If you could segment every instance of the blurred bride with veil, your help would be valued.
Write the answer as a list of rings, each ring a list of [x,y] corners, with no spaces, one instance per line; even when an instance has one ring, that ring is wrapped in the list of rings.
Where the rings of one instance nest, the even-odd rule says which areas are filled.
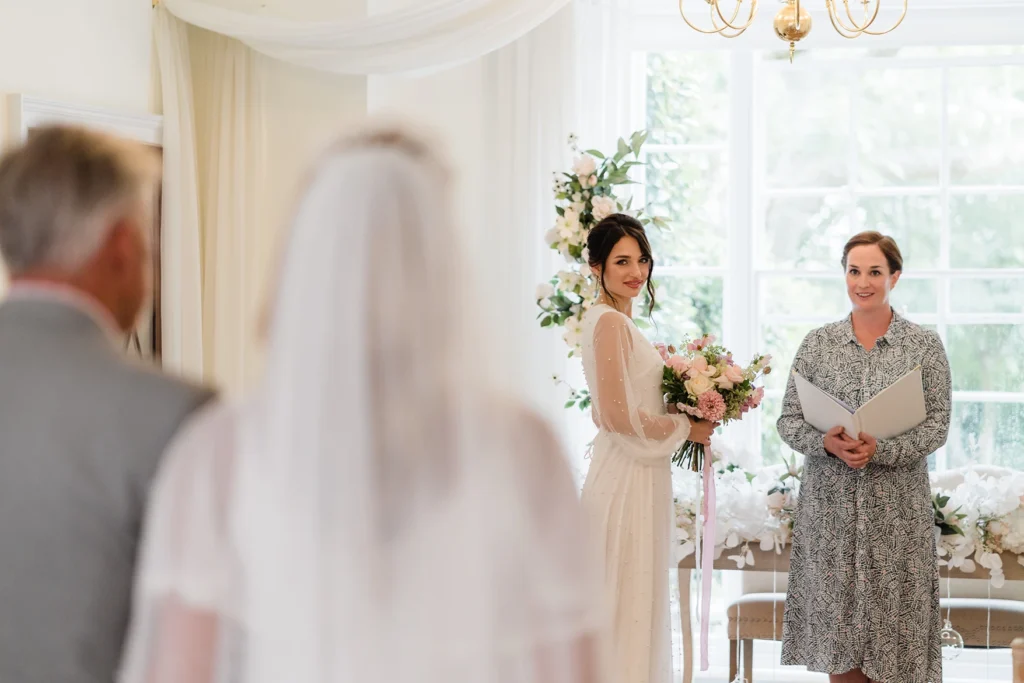
[[[310,176],[293,221],[269,318],[267,371],[259,389],[243,403],[216,405],[194,419],[171,447],[153,490],[137,579],[133,622],[120,683],[392,683],[594,683],[604,680],[600,659],[604,620],[596,562],[590,561],[572,477],[550,428],[515,399],[489,385],[484,367],[487,340],[462,296],[471,289],[449,203],[449,171],[428,144],[401,128],[375,128],[343,140],[326,152]]]

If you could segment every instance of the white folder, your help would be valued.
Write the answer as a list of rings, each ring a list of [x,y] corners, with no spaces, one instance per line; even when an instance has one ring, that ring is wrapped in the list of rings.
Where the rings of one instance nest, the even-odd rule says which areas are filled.
[[[877,439],[886,439],[900,435],[921,424],[927,416],[924,398],[921,370],[919,366],[884,389],[855,411],[838,399],[816,386],[794,370],[795,383],[805,421],[823,433],[840,424],[851,438],[857,439],[859,433],[863,432]]]

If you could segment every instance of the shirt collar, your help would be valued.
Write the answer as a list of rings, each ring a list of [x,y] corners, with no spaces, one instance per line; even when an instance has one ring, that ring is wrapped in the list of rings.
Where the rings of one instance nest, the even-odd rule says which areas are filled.
[[[125,335],[110,312],[94,298],[82,291],[67,285],[51,282],[29,281],[14,281],[10,285],[4,298],[11,301],[50,301],[74,309],[86,315],[114,342],[122,341]]]
[[[899,336],[902,329],[907,321],[894,309],[892,309],[892,318],[889,326],[886,332],[875,341],[879,342],[883,342],[887,345],[891,345]],[[841,338],[845,341],[851,343],[860,344],[854,332],[851,313],[841,322],[840,332]]]

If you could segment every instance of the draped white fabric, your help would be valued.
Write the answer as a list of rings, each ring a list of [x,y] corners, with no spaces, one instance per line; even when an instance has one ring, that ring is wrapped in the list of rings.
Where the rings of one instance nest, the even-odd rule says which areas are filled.
[[[261,234],[268,232],[260,220],[261,205],[253,199],[259,196],[265,164],[265,110],[260,104],[260,73],[256,63],[258,56],[237,41],[204,31],[193,31],[191,37],[194,57],[193,82],[196,100],[206,105],[195,111],[196,148],[200,150],[198,172],[202,224],[210,229],[202,231],[203,255],[203,320],[204,374],[229,387],[245,387],[250,377],[254,313],[264,278],[260,272],[265,266],[261,254]]]
[[[407,9],[345,21],[319,22],[289,20],[224,8],[201,0],[163,0],[162,6],[185,22],[240,40],[254,49],[269,56],[298,65],[343,74],[419,73],[438,70],[477,59],[515,41],[554,15],[569,0],[444,0],[428,4],[416,4]]]
[[[477,238],[489,280],[494,282],[490,312],[501,317],[508,334],[495,341],[497,354],[506,359],[506,380],[517,382],[519,389],[550,415],[560,415],[563,401],[551,381],[551,375],[565,373],[565,343],[550,329],[538,328],[534,298],[535,286],[552,275],[560,265],[542,237],[555,218],[552,195],[552,173],[569,167],[572,161],[566,141],[577,119],[573,85],[577,55],[573,47],[574,8],[568,7],[524,38],[485,59],[485,119],[490,123],[484,135],[489,144],[487,165],[494,173],[477,181],[500,189],[488,193],[492,202],[487,225],[480,226]]]
[[[162,362],[169,369],[199,377],[203,375],[203,336],[200,226],[192,83],[186,25],[160,9],[154,15],[154,39],[161,77],[161,92],[163,104],[163,163],[164,167],[161,242],[161,268]]]

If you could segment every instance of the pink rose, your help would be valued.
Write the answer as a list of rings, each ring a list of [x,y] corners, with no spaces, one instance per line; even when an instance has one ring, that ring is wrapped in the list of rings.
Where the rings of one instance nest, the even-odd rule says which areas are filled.
[[[687,375],[691,378],[701,375],[707,377],[713,377],[717,372],[717,368],[709,365],[706,359],[702,356],[697,356],[692,361]]]

